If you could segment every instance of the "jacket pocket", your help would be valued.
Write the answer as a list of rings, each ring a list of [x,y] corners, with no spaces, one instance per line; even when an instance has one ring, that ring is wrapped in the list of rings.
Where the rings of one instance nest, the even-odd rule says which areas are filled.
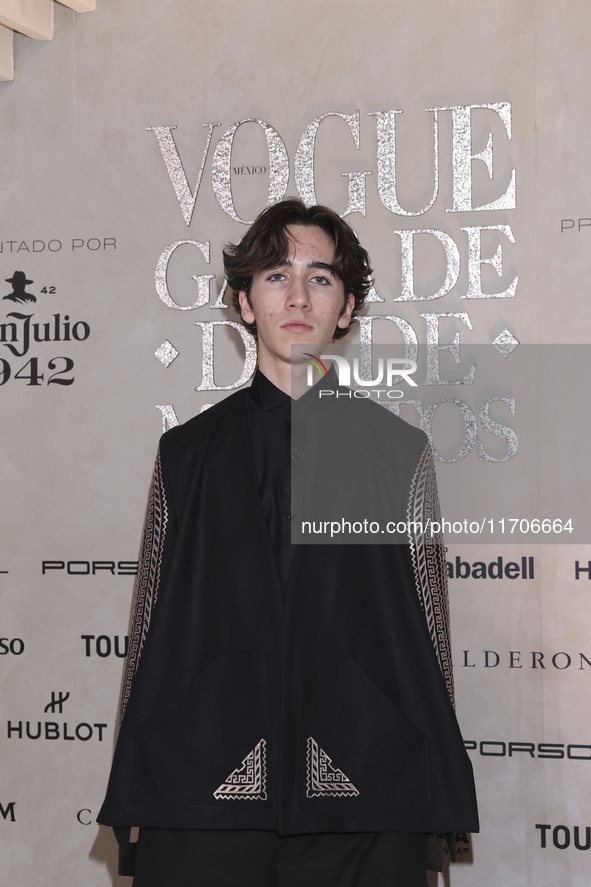
[[[266,746],[269,741],[269,697],[270,653],[254,651],[226,651],[220,655],[165,706],[141,724],[137,733],[135,764],[135,800],[142,802],[210,805],[216,805],[227,800],[266,800]]]
[[[431,805],[430,764],[430,741],[411,720],[376,684],[350,653],[320,655],[306,659],[304,666],[304,691],[300,745],[301,753],[301,800],[304,806],[334,805],[356,807],[423,807]]]

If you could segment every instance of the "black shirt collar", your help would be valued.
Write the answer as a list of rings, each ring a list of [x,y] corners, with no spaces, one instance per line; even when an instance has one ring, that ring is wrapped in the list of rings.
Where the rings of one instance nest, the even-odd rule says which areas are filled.
[[[257,368],[252,384],[249,390],[249,394],[253,401],[264,410],[269,411],[277,407],[290,401],[290,397],[284,392],[276,386]]]
[[[256,404],[267,412],[274,411],[290,402],[291,398],[273,383],[257,368],[252,384],[249,390],[249,395]],[[312,388],[304,393],[294,404],[298,404],[314,411],[322,408],[333,401],[333,398],[329,398],[323,402],[319,397],[319,390],[324,387],[328,387],[333,390],[338,388],[338,379],[333,366],[331,366],[326,377],[317,382]]]

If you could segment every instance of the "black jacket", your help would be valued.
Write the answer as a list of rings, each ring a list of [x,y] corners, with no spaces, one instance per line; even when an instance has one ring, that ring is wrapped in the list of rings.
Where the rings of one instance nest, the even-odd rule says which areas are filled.
[[[245,389],[163,436],[156,462],[146,520],[135,609],[122,697],[122,720],[107,794],[98,822],[120,827],[139,826],[210,829],[266,828],[284,834],[336,831],[477,831],[478,823],[472,771],[454,715],[445,562],[441,543],[433,544],[416,523],[404,545],[298,545],[283,595],[260,505],[246,417]],[[400,514],[419,523],[439,515],[431,451],[425,435],[376,404],[363,402],[358,428],[338,453],[327,453],[327,467],[349,465],[352,491],[370,425],[394,468]]]

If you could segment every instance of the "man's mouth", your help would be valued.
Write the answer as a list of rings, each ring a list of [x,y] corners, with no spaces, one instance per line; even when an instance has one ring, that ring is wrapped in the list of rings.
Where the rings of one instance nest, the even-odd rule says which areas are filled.
[[[311,330],[313,327],[309,324],[304,321],[297,320],[293,320],[281,326],[288,331],[299,332],[303,332]]]

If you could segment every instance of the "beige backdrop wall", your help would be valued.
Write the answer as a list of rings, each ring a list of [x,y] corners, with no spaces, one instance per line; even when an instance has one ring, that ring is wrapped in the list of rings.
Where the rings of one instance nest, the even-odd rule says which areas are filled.
[[[115,873],[116,844],[109,831],[95,825],[110,764],[139,538],[152,464],[162,427],[186,420],[248,379],[244,345],[222,296],[221,246],[243,235],[246,222],[283,191],[327,203],[346,215],[375,262],[375,295],[364,314],[399,318],[374,322],[375,341],[399,340],[410,328],[421,342],[489,344],[505,330],[523,344],[590,342],[591,315],[587,308],[591,231],[589,6],[582,0],[563,2],[452,0],[441,2],[214,0],[99,0],[96,12],[83,17],[58,7],[55,38],[47,44],[16,40],[17,78],[0,88],[1,269],[6,295],[14,297],[20,282],[37,301],[1,301],[2,517],[0,633],[1,871],[7,885],[125,884]],[[591,675],[589,544],[460,545],[447,540],[458,716],[474,763],[481,808],[482,834],[458,837],[460,861],[430,883],[487,887],[584,887],[589,873],[591,721],[587,701]],[[440,466],[443,489],[460,484],[465,465],[500,483],[527,464],[479,460],[480,444],[501,460],[507,443],[478,422],[477,439],[467,458]],[[550,469],[558,487],[564,470],[573,487],[585,487],[585,439],[574,440],[567,429],[556,439],[569,455]],[[456,565],[498,562],[534,565],[516,578],[458,578]],[[520,433],[524,422],[505,407],[494,418]],[[414,279],[409,279],[410,229],[440,233],[415,235]],[[393,129],[396,134],[396,183],[392,178]]]

